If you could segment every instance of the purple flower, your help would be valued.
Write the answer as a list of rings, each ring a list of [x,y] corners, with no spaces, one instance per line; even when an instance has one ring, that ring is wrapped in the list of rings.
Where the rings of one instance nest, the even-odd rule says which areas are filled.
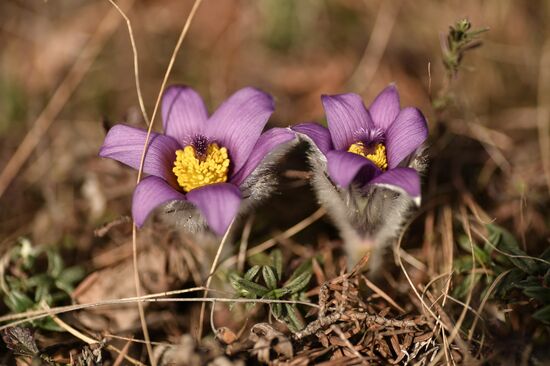
[[[420,196],[420,180],[416,170],[407,166],[410,155],[419,149],[428,136],[426,119],[418,109],[409,107],[401,109],[398,91],[394,85],[390,85],[379,94],[367,110],[358,94],[324,95],[322,99],[328,122],[328,129],[316,123],[305,123],[297,125],[293,129],[308,136],[326,158],[327,170],[332,181],[342,188],[348,188],[352,182],[366,189],[371,185],[381,186],[406,193],[418,203]]]
[[[182,86],[172,86],[165,91],[162,102],[162,115],[164,134],[151,133],[143,169],[148,176],[138,184],[133,195],[132,214],[137,226],[141,227],[152,210],[161,205],[175,201],[190,203],[198,209],[212,230],[221,236],[239,211],[243,197],[241,187],[251,186],[247,181],[269,153],[280,145],[294,139],[295,135],[290,129],[275,128],[261,134],[274,108],[273,100],[269,95],[252,88],[245,88],[238,91],[227,100],[209,117],[203,100],[193,89]],[[109,130],[99,155],[119,161],[135,169],[139,169],[140,161],[147,134],[145,130],[118,124]]]

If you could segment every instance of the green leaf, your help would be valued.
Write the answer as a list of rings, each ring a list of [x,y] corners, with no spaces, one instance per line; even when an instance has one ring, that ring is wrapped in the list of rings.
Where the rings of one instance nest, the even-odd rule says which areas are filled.
[[[65,332],[65,329],[61,328],[51,317],[48,317],[40,319],[38,321],[34,322],[37,326],[43,329],[50,331],[61,332]]]
[[[48,268],[47,272],[51,277],[56,278],[60,275],[62,271],[64,266],[63,261],[59,253],[52,250],[47,251],[48,264]]]
[[[506,274],[496,286],[494,292],[494,296],[498,298],[504,298],[510,290],[517,287],[517,283],[525,278],[525,273],[519,269],[516,268],[511,270],[508,274]]]
[[[4,297],[4,301],[7,306],[14,312],[18,313],[23,312],[33,307],[35,304],[27,295],[21,292],[16,290],[12,290],[8,295]]]
[[[464,298],[469,292],[472,286],[476,286],[479,281],[481,277],[481,275],[477,273],[469,273],[465,278],[455,289],[454,291],[454,295],[458,298]]]
[[[533,276],[530,276],[528,277],[516,282],[516,286],[523,289],[533,287],[538,287],[540,286],[540,282],[537,278]]]
[[[467,255],[458,258],[454,261],[453,265],[455,269],[458,273],[468,272],[472,270],[472,257]]]
[[[77,283],[79,281],[85,276],[85,272],[83,268],[79,266],[72,266],[74,267],[69,267],[63,270],[57,278],[57,282],[59,282],[63,283],[67,285],[73,285]]]
[[[545,306],[533,314],[533,318],[534,318],[544,323],[549,324],[550,324],[550,305],[547,305]]]
[[[281,319],[282,315],[282,312],[283,308],[281,303],[273,303],[271,307],[272,312],[275,318],[280,319]]]
[[[277,288],[277,278],[275,272],[271,266],[263,266],[262,269],[262,275],[264,280],[266,284],[269,289],[273,289]]]
[[[291,304],[285,304],[284,303],[287,314],[288,325],[291,331],[295,332],[300,330],[304,328],[304,325],[300,318],[299,313],[295,305]]]
[[[309,283],[312,276],[312,274],[311,269],[310,271],[302,273],[290,281],[286,284],[285,284],[284,288],[289,290],[290,292],[294,294],[299,292],[303,290]]]
[[[42,273],[43,274],[38,274],[31,277],[27,279],[26,283],[26,287],[29,288],[39,287],[44,286],[48,287],[52,285],[53,283],[52,279],[51,278],[48,274]]]
[[[270,254],[272,266],[275,268],[275,273],[276,271],[278,281],[282,280],[283,262],[283,258],[282,253],[279,249],[275,249]]]
[[[506,259],[513,263],[518,268],[529,274],[533,274],[537,269],[535,261],[529,258],[519,258],[516,256],[528,256],[519,248],[517,240],[513,236],[513,235],[503,228],[490,224],[486,225],[489,232],[489,241],[496,247],[508,255],[505,255]]]
[[[312,261],[310,260],[308,260],[304,262],[296,269],[287,282],[287,283],[291,281],[305,272],[313,273],[312,272]]]
[[[39,302],[44,301],[47,303],[51,305],[50,289],[48,285],[40,285],[36,288],[35,292],[35,296],[34,297],[35,303],[41,303]]]
[[[536,287],[529,287],[524,289],[523,291],[525,295],[531,298],[542,302],[548,304],[550,304],[550,288],[546,288],[538,286]]]
[[[257,265],[255,265],[249,269],[245,274],[244,277],[246,280],[253,281],[256,276],[261,268],[261,266]]]
[[[74,291],[74,287],[72,285],[65,282],[60,281],[56,281],[55,284],[56,287],[60,290],[69,295]]]
[[[285,295],[291,292],[290,291],[290,290],[286,288],[276,288],[266,293],[263,297],[263,298],[270,299],[280,299]]]
[[[235,278],[232,283],[234,287],[241,291],[244,291],[257,296],[260,297],[264,296],[270,290],[265,287],[261,285],[251,281],[238,277],[240,278]]]

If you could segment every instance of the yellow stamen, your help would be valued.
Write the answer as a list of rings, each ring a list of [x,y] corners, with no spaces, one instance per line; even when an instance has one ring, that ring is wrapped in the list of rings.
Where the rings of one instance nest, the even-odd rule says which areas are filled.
[[[176,175],[178,184],[187,192],[206,185],[217,183],[226,182],[228,174],[230,161],[226,147],[220,147],[215,143],[208,145],[205,155],[197,158],[195,149],[190,145],[186,146],[183,150],[176,150],[176,158],[172,172]]]
[[[386,148],[384,144],[380,143],[376,144],[373,149],[369,149],[361,142],[358,142],[353,144],[349,147],[348,152],[354,153],[364,157],[370,160],[383,171],[387,170],[388,165],[387,163]],[[369,150],[373,152],[368,153]]]

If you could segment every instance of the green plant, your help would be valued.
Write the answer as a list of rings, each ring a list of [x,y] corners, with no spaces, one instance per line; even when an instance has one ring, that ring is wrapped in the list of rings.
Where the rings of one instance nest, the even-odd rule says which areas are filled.
[[[546,249],[538,258],[532,257],[520,249],[517,241],[513,235],[502,227],[490,224],[486,226],[488,237],[482,246],[475,242],[473,244],[476,272],[473,271],[473,263],[471,254],[459,257],[455,262],[455,269],[459,274],[464,276],[462,281],[454,290],[454,297],[464,298],[472,285],[479,286],[484,284],[481,295],[482,299],[498,276],[502,276],[496,284],[491,297],[509,302],[522,295],[528,298],[536,310],[531,317],[546,324],[550,324],[550,248]],[[459,238],[459,244],[464,250],[471,251],[470,244],[467,238],[464,236]]]
[[[43,309],[44,305],[55,306],[68,301],[76,283],[84,276],[84,270],[80,267],[65,267],[62,257],[56,248],[33,247],[29,240],[23,238],[11,251],[4,268],[3,275],[0,279],[0,287],[5,305],[14,313],[20,313],[32,310]],[[51,318],[47,317],[29,322],[34,326],[44,329],[58,331],[62,330]],[[48,267],[43,271],[44,266]]]
[[[450,87],[453,81],[457,76],[462,67],[462,62],[464,57],[467,52],[479,47],[482,43],[479,39],[479,35],[490,30],[487,28],[472,30],[472,25],[468,19],[461,19],[450,26],[447,35],[441,42],[442,56],[442,61],[446,71],[446,77],[442,88],[432,102],[433,107],[439,111],[444,109],[452,102],[453,97],[450,91]]]
[[[304,300],[305,295],[304,291],[309,283],[312,276],[312,261],[308,260],[302,263],[292,274],[287,280],[283,282],[283,258],[280,250],[273,250],[269,256],[264,255],[258,256],[252,259],[256,263],[242,275],[235,273],[231,273],[229,277],[231,285],[237,292],[239,297],[251,299],[288,300]],[[300,330],[304,327],[301,315],[298,308],[295,304],[283,303],[274,303],[270,305],[270,312],[276,319],[285,323],[289,328],[293,332]]]

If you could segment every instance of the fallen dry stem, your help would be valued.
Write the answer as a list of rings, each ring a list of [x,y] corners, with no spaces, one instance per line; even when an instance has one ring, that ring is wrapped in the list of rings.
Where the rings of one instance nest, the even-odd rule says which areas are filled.
[[[54,314],[50,314],[55,323],[72,335],[90,345],[100,343],[99,341],[84,334],[73,327],[66,323]],[[129,362],[135,365],[141,366],[145,366],[144,364],[137,360],[127,355],[126,353],[111,345],[106,345],[106,348],[119,354],[119,356],[125,359]],[[47,311],[50,309],[45,304],[46,310]]]
[[[422,305],[424,310],[428,312],[432,318],[436,321],[438,321],[438,317],[431,309],[426,303],[422,297],[419,293],[417,289],[404,266],[402,259],[401,252],[401,246],[404,236],[411,224],[414,218],[407,222],[402,231],[398,239],[397,244],[394,251],[396,259],[412,290]],[[446,327],[446,324],[442,324],[443,327]]]
[[[145,107],[142,95],[140,84],[139,71],[138,52],[133,33],[132,25],[130,20],[124,11],[112,0],[108,0],[117,10],[124,19],[125,19],[127,26],[131,44],[133,54],[134,72],[135,81],[137,94],[141,112],[145,122],[148,126],[150,123]]]
[[[201,287],[190,288],[188,289],[176,290],[160,293],[145,295],[138,297],[133,297],[118,299],[106,300],[94,303],[90,303],[73,305],[63,306],[51,308],[47,311],[43,310],[28,311],[22,313],[10,314],[0,317],[0,322],[3,322],[18,319],[25,319],[30,316],[40,315],[50,313],[58,314],[57,310],[61,310],[62,313],[94,307],[110,305],[124,304],[142,300],[164,297],[186,293],[202,291],[206,288],[201,286]]]
[[[390,296],[377,286],[375,284],[368,280],[367,276],[362,275],[362,277],[366,284],[370,289],[381,297],[385,300],[391,305],[403,314],[407,312],[393,300]]]
[[[205,288],[203,295],[204,297],[208,296],[209,289],[213,276],[217,269],[219,260],[224,247],[226,243],[233,225],[234,220],[232,220],[227,229],[221,241],[212,264],[210,270],[208,277],[206,281]],[[202,302],[201,309],[199,319],[199,323],[197,337],[198,342],[200,342],[202,338],[203,326],[205,312],[206,302]]]
[[[37,312],[37,315],[29,316],[19,320],[0,326],[0,331],[4,329],[18,325],[27,322],[43,318],[48,316],[60,314],[78,310],[111,305],[117,305],[135,303],[141,302],[142,303],[179,302],[210,302],[233,303],[258,303],[271,304],[275,303],[301,305],[317,308],[320,307],[316,304],[302,301],[282,300],[260,299],[226,298],[149,298],[139,298],[136,297],[132,298],[108,301],[97,303],[77,305],[53,308],[49,311],[46,312],[42,311]]]
[[[461,329],[462,324],[464,321],[470,305],[475,285],[475,281],[471,281],[468,292],[465,305],[449,336],[447,340],[449,345],[453,343],[457,336],[459,338],[459,333]],[[472,262],[472,271],[476,271],[476,260],[474,252],[472,232],[471,231],[469,221],[467,217],[466,212],[464,206],[460,206],[460,211],[463,227],[467,235],[470,246]],[[442,352],[439,352],[433,360],[432,360],[430,365],[436,365],[442,356]],[[469,356],[467,352],[464,356],[467,360]],[[445,291],[447,297],[447,291]]]
[[[142,178],[145,157],[149,144],[150,137],[160,103],[161,97],[166,85],[177,55],[194,17],[202,0],[195,0],[195,1],[182,30],[172,54],[159,91],[152,116],[148,128],[141,156],[139,168],[136,183],[137,186]],[[139,279],[137,259],[137,237],[135,221],[132,227],[133,257],[133,265],[134,279],[136,291],[136,295],[140,296],[141,292]],[[152,366],[156,366],[156,362],[153,356],[153,351],[149,341],[150,341],[142,302],[138,302],[139,316],[143,331],[149,357]]]

